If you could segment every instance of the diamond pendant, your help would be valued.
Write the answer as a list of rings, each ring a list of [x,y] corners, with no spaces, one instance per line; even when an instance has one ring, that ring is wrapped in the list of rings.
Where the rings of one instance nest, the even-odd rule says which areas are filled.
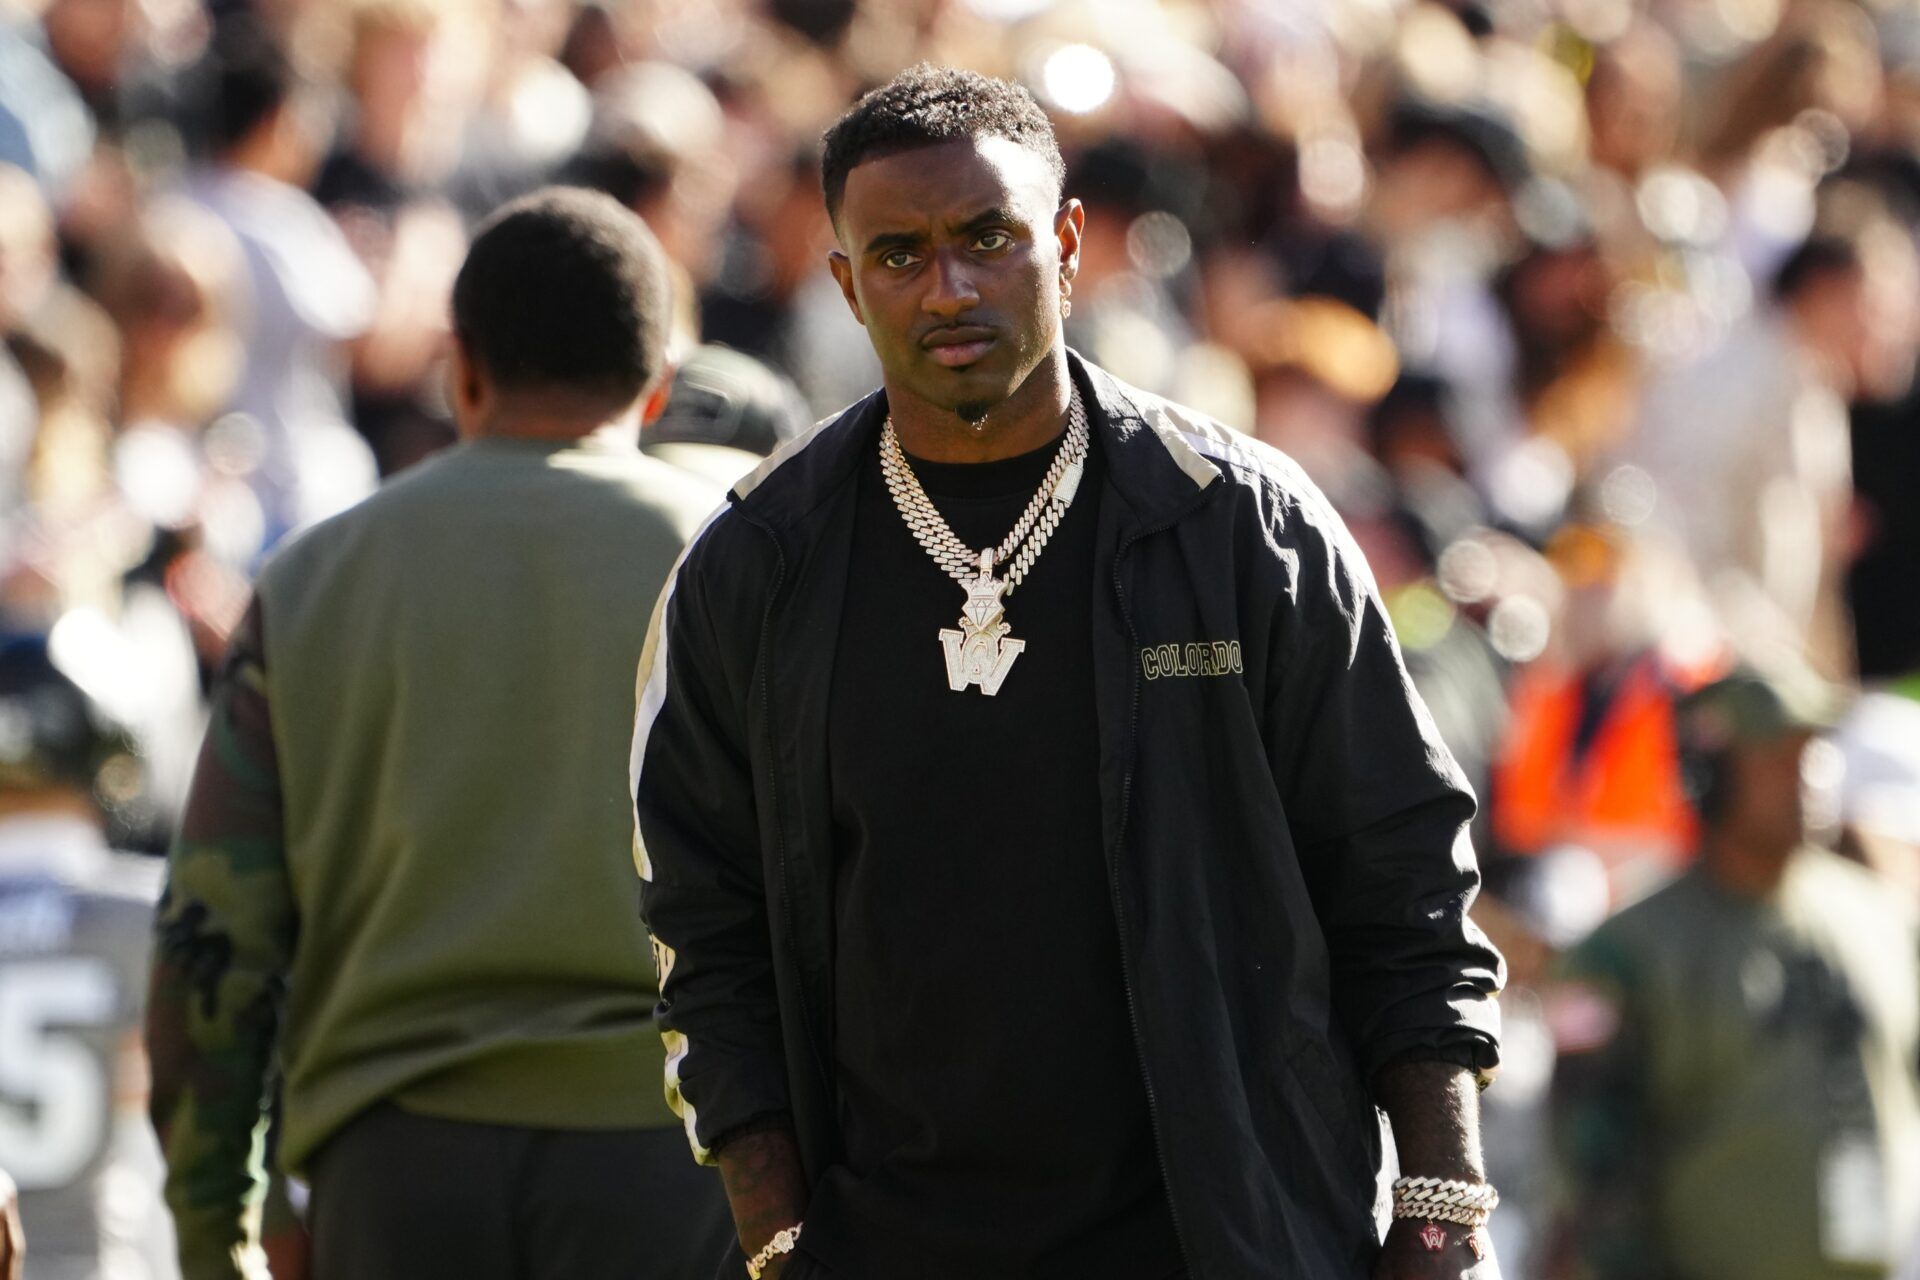
[[[979,575],[966,584],[967,598],[960,621],[960,630],[946,628],[939,631],[950,690],[963,693],[970,685],[977,685],[985,696],[996,695],[1016,659],[1025,647],[1025,641],[1009,638],[1010,625],[1004,621],[1002,598],[1008,586],[992,574],[993,549],[989,548],[980,552]]]

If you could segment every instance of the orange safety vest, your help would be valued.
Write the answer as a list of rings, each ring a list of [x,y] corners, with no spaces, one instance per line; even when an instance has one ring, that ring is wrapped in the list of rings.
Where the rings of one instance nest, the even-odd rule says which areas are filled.
[[[1679,865],[1695,846],[1699,822],[1682,785],[1673,708],[1675,697],[1700,681],[1669,670],[1655,654],[1636,659],[1615,689],[1585,749],[1576,756],[1575,743],[1588,695],[1580,673],[1537,663],[1518,674],[1511,691],[1509,728],[1492,772],[1492,822],[1495,838],[1509,853],[1536,854],[1562,842],[1586,845],[1611,864],[1632,857]]]

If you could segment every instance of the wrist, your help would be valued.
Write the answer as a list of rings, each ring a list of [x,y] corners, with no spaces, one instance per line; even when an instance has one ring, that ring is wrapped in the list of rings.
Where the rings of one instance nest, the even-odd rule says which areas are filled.
[[[792,1226],[783,1228],[775,1233],[747,1263],[747,1270],[750,1280],[759,1280],[775,1260],[791,1254],[801,1234],[803,1224],[796,1222]]]
[[[1475,1179],[1446,1179],[1424,1176],[1402,1176],[1392,1183],[1393,1217],[1476,1227],[1484,1226],[1499,1201],[1498,1191],[1491,1184]]]
[[[1481,1232],[1499,1201],[1498,1190],[1484,1181],[1413,1176],[1397,1178],[1392,1185],[1394,1225],[1408,1227],[1423,1250],[1438,1254],[1456,1243],[1469,1249],[1476,1260],[1485,1258],[1488,1247]]]
[[[737,1236],[743,1253],[751,1258],[759,1255],[784,1231],[793,1230],[797,1238],[797,1226],[804,1213],[808,1197],[797,1142],[789,1130],[774,1130],[735,1137],[716,1152],[722,1181],[734,1217]]]

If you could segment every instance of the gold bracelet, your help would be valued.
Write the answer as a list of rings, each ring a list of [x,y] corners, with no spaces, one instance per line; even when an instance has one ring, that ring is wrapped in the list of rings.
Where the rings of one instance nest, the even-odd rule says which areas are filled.
[[[746,1265],[750,1280],[760,1280],[763,1271],[776,1256],[791,1253],[800,1237],[803,1224],[796,1224],[778,1231],[772,1238]]]

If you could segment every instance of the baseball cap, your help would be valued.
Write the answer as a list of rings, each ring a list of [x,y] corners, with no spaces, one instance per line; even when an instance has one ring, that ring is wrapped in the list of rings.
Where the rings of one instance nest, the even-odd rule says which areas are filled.
[[[1685,746],[1696,751],[1715,751],[1743,745],[1758,745],[1796,734],[1826,732],[1840,722],[1847,701],[1842,691],[1806,667],[1782,665],[1766,669],[1744,663],[1678,701],[1676,715]]]

